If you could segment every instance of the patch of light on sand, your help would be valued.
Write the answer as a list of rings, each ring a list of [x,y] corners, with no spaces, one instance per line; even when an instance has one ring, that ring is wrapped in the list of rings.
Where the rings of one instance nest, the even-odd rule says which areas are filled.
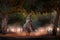
[[[57,28],[58,33],[60,30],[60,28]]]

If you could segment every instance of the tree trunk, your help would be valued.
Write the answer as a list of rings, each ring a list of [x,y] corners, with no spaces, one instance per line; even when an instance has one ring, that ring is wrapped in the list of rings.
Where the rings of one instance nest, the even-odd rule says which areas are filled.
[[[57,8],[57,13],[56,18],[54,22],[53,33],[54,36],[56,36],[56,35],[58,24],[60,14],[58,9]]]
[[[7,20],[8,15],[6,13],[6,15],[2,17],[2,33],[4,33],[4,35],[7,31],[7,22],[8,18]]]
[[[25,30],[29,33],[35,30],[34,29],[32,26],[31,14],[28,14],[26,18],[26,21],[23,27],[24,29]]]

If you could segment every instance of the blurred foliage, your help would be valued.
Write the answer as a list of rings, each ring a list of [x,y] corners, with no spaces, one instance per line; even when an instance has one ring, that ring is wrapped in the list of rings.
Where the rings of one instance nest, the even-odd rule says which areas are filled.
[[[20,9],[24,1],[25,0],[0,0],[0,10],[2,15],[8,14],[14,12],[18,11],[16,10],[21,11],[18,9]]]
[[[57,5],[57,1],[59,0],[28,0],[30,1],[26,0],[25,0],[22,7],[26,9],[28,11],[33,10],[35,13],[36,11],[44,13],[45,12],[49,12],[49,13],[53,11],[54,10],[56,10]]]
[[[56,16],[56,12],[54,11],[53,13],[52,11],[50,16],[49,15],[50,14],[46,13],[40,14],[40,12],[36,12],[36,15],[35,12],[31,12],[32,14],[32,18],[31,16],[32,20],[32,24],[34,28],[36,28],[42,26],[46,24],[49,24],[52,18],[53,22]],[[27,14],[29,13],[25,12],[20,13],[22,12],[18,12],[16,13],[11,13],[8,18],[9,18],[8,23],[9,24],[19,23],[19,24],[23,26],[24,22],[25,24]],[[51,16],[51,19],[48,18],[50,17]]]
[[[57,0],[24,0],[26,1],[22,0],[0,0],[0,9],[3,13],[8,12],[9,9],[11,8],[13,11],[15,7],[16,12],[17,11],[16,13],[14,13],[15,11],[10,14],[9,17],[8,24],[11,24],[15,22],[19,22],[22,26],[25,22],[25,19],[28,13],[29,12],[33,11],[32,14],[32,21],[34,25],[34,21],[37,25],[39,25],[41,24],[37,22],[39,18],[40,20],[41,17],[44,18],[43,20],[48,20],[49,16],[48,18],[48,13],[50,13],[54,10],[56,9],[57,5]],[[19,9],[21,8],[18,8],[21,7],[25,9],[24,13],[23,10],[20,10],[21,11],[23,12],[17,13],[19,11],[19,10],[16,10],[16,8]],[[52,20],[54,18],[55,20],[55,16],[50,15],[52,16]],[[43,12],[43,14],[40,13]],[[20,6],[18,7],[16,6]],[[59,0],[58,1],[60,2]],[[23,4],[23,2],[24,2],[24,3]],[[10,9],[10,11],[11,11],[11,10]],[[26,11],[27,11],[27,12],[26,13]],[[37,12],[36,13],[36,11],[37,11]],[[54,14],[53,13],[53,15],[54,15]],[[46,18],[47,19],[45,19],[45,18]]]
[[[32,17],[32,23],[34,28],[40,27],[45,25],[46,24],[50,24],[51,21],[48,15],[50,14],[46,13],[47,14],[44,13],[42,14],[33,14]]]
[[[18,23],[21,25],[23,25],[25,21],[25,16],[24,15],[20,13],[21,14],[15,13],[17,14],[11,14],[9,15],[9,19],[8,24],[12,24],[17,22]]]

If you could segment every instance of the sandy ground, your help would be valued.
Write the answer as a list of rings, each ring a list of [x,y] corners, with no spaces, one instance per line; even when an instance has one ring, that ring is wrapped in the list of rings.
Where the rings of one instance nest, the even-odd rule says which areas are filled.
[[[32,32],[28,33],[26,32],[14,33],[10,33],[4,34],[0,34],[0,36],[4,37],[8,36],[6,37],[16,37],[23,36],[21,37],[25,36],[23,37],[29,36],[33,37],[34,36],[40,36],[48,34],[49,33],[45,30],[47,29],[42,28],[35,31],[36,32]]]
[[[49,34],[47,31],[48,28],[53,26],[51,25],[45,27],[41,27],[37,29],[33,32],[28,33],[24,31],[20,32],[16,33],[18,32],[13,33],[1,34],[0,33],[0,37],[25,37],[29,36],[30,37],[34,37],[41,36]]]

